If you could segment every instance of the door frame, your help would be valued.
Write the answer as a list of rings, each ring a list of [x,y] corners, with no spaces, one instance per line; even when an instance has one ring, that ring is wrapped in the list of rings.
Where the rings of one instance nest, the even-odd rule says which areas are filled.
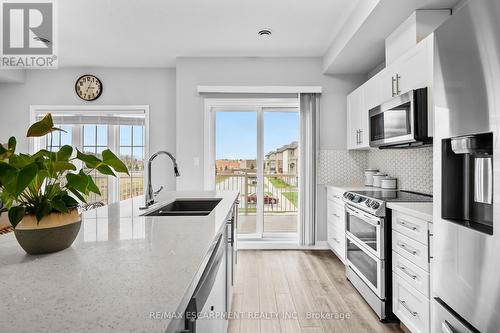
[[[256,160],[257,168],[257,196],[261,198],[264,193],[264,176],[263,163],[264,159],[263,144],[263,117],[264,109],[271,109],[275,108],[290,109],[292,108],[300,110],[300,102],[298,96],[286,98],[205,98],[204,103],[204,190],[215,190],[215,162],[216,158],[215,153],[216,138],[215,127],[215,116],[216,112],[255,112],[257,117],[257,156]],[[256,233],[252,234],[238,235],[238,238],[247,239],[261,239],[265,236],[263,228],[264,224],[264,207],[263,200],[258,200],[257,205],[256,220]],[[275,233],[266,233],[266,237],[279,238],[291,238],[281,234]]]

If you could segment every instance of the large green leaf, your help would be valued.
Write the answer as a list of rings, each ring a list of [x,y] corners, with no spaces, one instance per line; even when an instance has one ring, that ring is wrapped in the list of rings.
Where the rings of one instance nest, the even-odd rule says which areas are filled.
[[[76,170],[76,166],[69,162],[59,161],[52,163],[53,170],[54,172],[69,171],[74,171]]]
[[[26,214],[25,209],[23,206],[18,206],[16,207],[11,207],[8,212],[8,217],[10,222],[14,228],[15,228],[20,221],[24,218],[25,214]]]
[[[77,201],[72,197],[65,192],[66,193],[62,195],[61,198],[64,202],[67,208],[68,207],[77,207],[78,205],[78,201]]]
[[[92,177],[91,176],[87,176],[88,178],[88,190],[91,192],[95,193],[99,195],[101,195],[101,193],[99,189],[95,183]]]
[[[76,158],[84,162],[87,167],[93,169],[97,167],[98,165],[102,163],[102,161],[98,158],[95,156],[91,154],[87,154],[83,153],[78,150],[77,151],[77,156]]]
[[[67,182],[67,186],[65,186],[69,189],[74,189],[81,193],[85,195],[89,195],[88,183],[88,179],[86,175],[76,174],[74,174],[70,173],[66,175]]]
[[[13,194],[15,194],[17,190],[17,178],[19,171],[18,169],[6,163],[2,162],[0,162],[0,181],[7,191]]]
[[[57,161],[62,161],[67,162],[71,156],[73,151],[73,149],[72,147],[68,145],[63,145],[59,150],[56,155],[57,155]]]
[[[48,215],[52,212],[53,208],[50,203],[46,200],[43,200],[36,208],[35,215],[37,219],[37,222],[40,222],[44,217]]]
[[[66,188],[81,201],[84,203],[87,203],[86,199],[82,193],[81,193],[75,189],[70,187]]]
[[[7,147],[3,146],[5,145],[0,144],[0,160],[4,160],[9,158],[14,154],[16,146],[16,141],[15,137],[10,137],[7,144]]]
[[[52,200],[51,201],[51,205],[53,208],[54,209],[62,213],[67,213],[68,211],[67,205],[66,204],[61,197],[57,197]]]
[[[16,192],[13,192],[17,195],[20,195],[26,188],[35,178],[37,174],[38,170],[37,164],[35,163],[31,163],[20,170],[17,177]]]
[[[51,114],[49,112],[44,118],[30,126],[27,133],[27,137],[40,137],[48,134],[54,131],[65,131],[61,129],[54,127],[54,125]]]
[[[105,149],[102,154],[104,163],[112,167],[116,172],[129,174],[128,168],[126,166],[115,154],[108,149]]]
[[[18,155],[14,155],[10,156],[9,161],[10,165],[20,169],[34,162],[34,160],[30,155],[24,154],[20,154]]]
[[[105,175],[116,176],[112,169],[107,165],[103,164],[96,168],[100,173]]]

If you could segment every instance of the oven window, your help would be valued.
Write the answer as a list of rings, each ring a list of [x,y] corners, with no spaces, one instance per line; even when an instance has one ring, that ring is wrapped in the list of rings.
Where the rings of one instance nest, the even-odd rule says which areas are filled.
[[[348,213],[347,217],[346,230],[352,234],[358,239],[369,247],[376,251],[377,251],[377,227],[370,224],[361,219],[354,215]]]
[[[347,258],[354,267],[370,282],[375,289],[378,289],[379,287],[377,279],[377,261],[370,256],[366,253],[358,246],[347,237]]]
[[[386,139],[411,134],[410,115],[410,103],[408,102],[392,109],[383,112],[373,116],[370,119],[370,131],[371,141]]]

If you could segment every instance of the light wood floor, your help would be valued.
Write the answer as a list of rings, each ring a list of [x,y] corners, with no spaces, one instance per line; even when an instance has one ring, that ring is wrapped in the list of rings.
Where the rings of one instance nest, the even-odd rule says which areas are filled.
[[[343,265],[331,251],[239,251],[239,260],[233,297],[232,311],[240,315],[240,319],[231,319],[229,325],[229,333],[316,333],[345,332],[355,333],[372,332],[402,332],[397,324],[382,324],[358,293],[346,279]],[[307,318],[307,313],[322,314],[343,314],[345,319],[329,319]],[[272,317],[269,313],[277,314],[278,318]],[[256,313],[252,319],[248,313]],[[284,313],[288,313],[291,317],[285,318]],[[294,312],[298,316],[293,320]]]

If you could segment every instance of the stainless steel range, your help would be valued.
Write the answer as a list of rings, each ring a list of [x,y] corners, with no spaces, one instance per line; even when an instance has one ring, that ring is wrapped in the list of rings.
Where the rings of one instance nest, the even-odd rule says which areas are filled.
[[[390,254],[391,234],[391,217],[390,210],[386,209],[386,202],[432,202],[432,196],[407,191],[385,190],[375,190],[371,191],[359,191],[345,192],[344,197],[346,213],[346,255],[347,261],[346,276],[365,299],[383,322],[394,319],[392,309],[391,258]]]

